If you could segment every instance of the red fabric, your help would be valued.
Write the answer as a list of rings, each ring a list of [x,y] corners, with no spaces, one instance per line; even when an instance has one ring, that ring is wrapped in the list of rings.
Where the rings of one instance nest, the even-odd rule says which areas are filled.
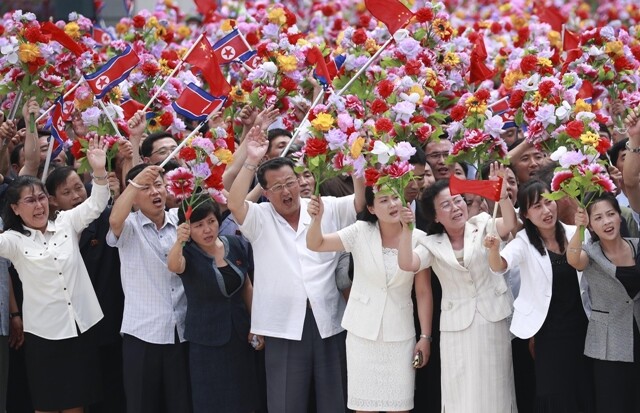
[[[574,49],[570,50],[567,52],[567,56],[564,63],[562,67],[561,74],[562,76],[567,71],[569,64],[576,60],[582,56],[583,52],[582,50],[578,48],[579,49]]]
[[[580,36],[577,34],[565,28],[564,30],[563,47],[563,51],[569,51],[574,49],[578,49],[580,46]]]
[[[452,175],[450,178],[449,187],[451,194],[455,195],[467,193],[472,193],[497,202],[500,200],[503,179],[499,176],[498,180],[462,180]]]
[[[326,64],[325,59],[322,53],[317,46],[315,46],[308,50],[306,58],[307,62],[315,66],[315,70],[318,76],[320,76],[325,79],[327,83],[331,83],[333,79]]]
[[[471,53],[470,64],[470,83],[478,83],[491,78],[494,76],[495,72],[486,66],[485,61],[488,56],[484,42],[483,36],[477,36]]]
[[[80,56],[83,52],[83,48],[77,43],[61,29],[51,22],[47,21],[41,24],[41,28],[44,33],[50,35],[51,39],[59,43],[77,56]]]
[[[594,91],[593,85],[591,82],[587,80],[583,80],[583,83],[577,95],[576,94],[576,99],[581,99],[585,100],[594,98],[593,97],[593,89]]]
[[[217,4],[216,0],[194,0],[194,2],[196,6],[198,12],[203,15],[203,16],[216,11],[217,9]]]
[[[554,31],[561,32],[562,30],[562,26],[566,23],[567,19],[562,15],[557,7],[553,6],[548,7],[543,4],[539,4],[537,7],[537,16],[541,22],[547,23],[551,26]]]
[[[128,99],[125,101],[121,102],[120,107],[123,109],[124,119],[127,120],[131,119],[138,111],[143,109],[144,105],[140,103],[133,99]]]
[[[222,73],[217,59],[210,43],[204,35],[190,53],[185,57],[184,62],[188,63],[201,71],[202,77],[209,83],[210,93],[215,96],[224,97],[228,96],[231,90],[231,87],[224,77]]]
[[[405,26],[414,15],[407,7],[398,0],[365,0],[365,5],[369,12],[378,20],[382,22],[386,25],[388,30],[392,35],[399,29]]]

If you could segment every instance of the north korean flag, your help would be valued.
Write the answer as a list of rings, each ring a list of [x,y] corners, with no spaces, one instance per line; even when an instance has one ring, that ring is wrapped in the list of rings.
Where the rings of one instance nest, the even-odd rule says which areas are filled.
[[[218,60],[219,64],[226,64],[235,60],[246,52],[251,50],[247,44],[243,39],[241,34],[237,28],[236,28],[213,45],[214,52]]]
[[[206,120],[209,115],[224,104],[226,100],[226,97],[217,97],[211,95],[197,86],[193,83],[189,83],[182,93],[175,102],[172,103],[172,106],[177,113],[186,117],[192,120],[202,121]]]
[[[126,98],[120,101],[120,106],[123,110],[125,120],[128,120],[134,116],[137,111],[144,109],[144,105],[137,101],[131,98]],[[156,116],[152,111],[147,111],[144,117],[148,120]]]
[[[330,75],[332,79],[333,79],[341,74],[342,67],[343,67],[346,60],[346,55],[338,55],[334,57],[328,56],[326,58],[326,65]]]
[[[51,135],[54,140],[51,158],[55,158],[64,148],[64,144],[68,139],[65,129],[65,123],[63,119],[64,96],[60,96],[54,103],[54,107],[51,112],[51,116],[45,127],[51,132]]]
[[[114,39],[112,35],[106,30],[95,24],[92,29],[92,37],[95,42],[100,46],[104,46],[110,44]]]
[[[261,64],[260,59],[257,54],[257,51],[256,51],[251,50],[246,52],[237,59],[238,62],[242,63],[252,69],[257,69],[257,67]]]
[[[108,62],[95,72],[85,76],[85,80],[95,94],[96,98],[101,99],[114,87],[118,85],[122,80],[126,79],[131,71],[136,67],[139,62],[139,58],[131,46],[127,46],[123,53],[112,58]]]

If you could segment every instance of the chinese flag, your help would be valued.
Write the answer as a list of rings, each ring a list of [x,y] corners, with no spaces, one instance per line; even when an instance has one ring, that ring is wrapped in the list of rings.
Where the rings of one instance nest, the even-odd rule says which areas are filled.
[[[591,100],[593,99],[593,89],[594,91],[593,84],[589,81],[584,79],[582,85],[578,93],[576,96],[576,99]]]
[[[486,66],[485,61],[488,56],[484,42],[483,36],[478,35],[474,43],[470,59],[470,83],[478,83],[491,78],[494,76],[495,72]]]
[[[231,90],[231,87],[222,74],[219,64],[212,47],[210,43],[205,36],[202,36],[190,53],[184,58],[184,62],[188,63],[201,71],[202,77],[206,80],[209,85],[211,95],[227,97]]]
[[[42,32],[49,35],[51,39],[59,43],[77,56],[80,56],[83,52],[83,48],[77,43],[61,29],[51,22],[48,21],[41,24]]]
[[[407,7],[398,0],[365,0],[365,5],[369,12],[378,20],[382,22],[386,25],[388,30],[392,35],[399,29],[405,26],[414,15]]]
[[[564,28],[563,51],[569,51],[580,47],[580,36],[573,32]]]
[[[537,16],[541,22],[547,23],[551,26],[554,31],[561,32],[562,30],[562,26],[566,23],[567,19],[562,15],[557,7],[553,6],[546,7],[544,4],[539,4],[537,7]]]
[[[452,195],[455,195],[467,193],[472,193],[497,202],[499,201],[503,182],[502,178],[498,176],[498,180],[463,180],[451,175],[449,183],[449,188]]]

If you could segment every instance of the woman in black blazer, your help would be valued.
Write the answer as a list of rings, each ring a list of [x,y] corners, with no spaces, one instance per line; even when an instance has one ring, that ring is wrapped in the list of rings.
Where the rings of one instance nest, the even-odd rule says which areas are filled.
[[[625,239],[620,234],[621,210],[615,197],[610,193],[604,193],[593,198],[586,211],[580,208],[575,217],[576,225],[588,226],[593,239],[583,246],[578,234],[573,236],[568,247],[567,257],[568,263],[578,270],[583,270],[588,282],[592,308],[585,344],[585,355],[594,359],[595,392],[597,412],[635,413],[640,412],[640,306],[640,273],[637,260],[638,238]]]

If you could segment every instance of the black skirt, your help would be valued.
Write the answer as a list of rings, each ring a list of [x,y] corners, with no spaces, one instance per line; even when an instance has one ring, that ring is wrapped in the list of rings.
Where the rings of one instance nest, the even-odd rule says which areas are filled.
[[[55,411],[85,406],[100,401],[102,395],[100,382],[101,374],[97,341],[92,328],[77,337],[59,340],[53,340],[45,339],[29,333],[25,333],[25,352],[27,374],[34,409],[42,411]]]

